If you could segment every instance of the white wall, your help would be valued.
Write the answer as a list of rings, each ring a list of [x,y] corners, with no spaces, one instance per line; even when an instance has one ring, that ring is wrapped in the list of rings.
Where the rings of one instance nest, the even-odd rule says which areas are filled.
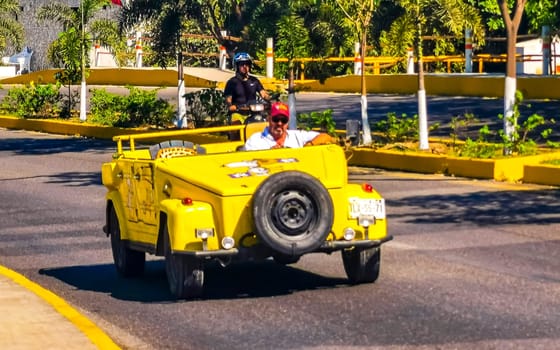
[[[517,62],[516,66],[517,74],[542,74],[542,56],[543,52],[542,47],[542,39],[538,38],[522,42],[516,43],[516,53],[524,56],[527,61],[523,62]],[[548,71],[553,75],[556,70],[556,74],[560,74],[560,56],[556,57],[552,57],[552,55],[560,55],[560,38],[554,37],[552,40],[550,53],[552,58],[552,65],[553,63],[552,71]]]

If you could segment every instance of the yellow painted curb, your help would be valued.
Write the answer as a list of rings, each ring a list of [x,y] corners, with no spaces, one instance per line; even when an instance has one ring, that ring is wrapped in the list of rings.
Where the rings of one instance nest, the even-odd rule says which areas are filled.
[[[111,127],[71,122],[36,119],[28,119],[6,116],[2,116],[0,119],[0,126],[9,129],[18,129],[65,135],[78,135],[87,137],[104,138],[110,139],[114,136],[119,135],[145,132],[145,129],[123,128]]]
[[[523,182],[530,183],[546,185],[559,186],[560,184],[560,166],[556,166],[540,164],[541,165],[526,165],[524,168],[524,175]]]
[[[434,174],[438,173],[470,178],[491,179],[503,181],[535,183],[560,186],[560,175],[550,178],[546,175],[537,175],[538,169],[548,167],[537,164],[550,159],[560,159],[560,152],[552,152],[535,156],[516,157],[501,159],[476,159],[453,157],[429,153],[395,151],[389,150],[376,150],[369,148],[355,148],[348,152],[348,165],[370,167],[412,172]],[[102,139],[110,139],[118,135],[146,132],[148,130],[139,128],[135,129],[118,128],[60,121],[31,119],[25,119],[7,116],[0,116],[0,127],[11,129],[19,129],[57,134],[72,135],[77,135]],[[203,144],[221,141],[215,137],[202,135],[189,135],[188,140],[197,144]],[[526,178],[525,171],[528,165],[533,165],[530,178]],[[542,177],[547,179],[536,183],[531,179]],[[550,173],[546,169],[546,174]]]
[[[170,87],[178,85],[178,73],[176,69],[144,68],[96,68],[90,70],[90,74],[86,80],[87,84],[93,85],[140,86],[168,86]],[[32,81],[45,84],[55,84],[54,75],[61,69],[49,69],[16,76],[0,80],[1,84],[25,84]],[[192,75],[184,74],[184,83],[186,87],[197,88],[213,88],[217,87],[217,82],[207,79],[200,78]]]
[[[356,148],[349,152],[348,165],[374,167],[386,169],[422,173],[439,173],[456,176],[514,182],[521,181],[529,183],[534,183],[525,177],[525,170],[527,165],[533,165],[537,168],[541,168],[540,162],[551,159],[560,159],[560,152],[552,152],[539,155],[507,158],[501,159],[476,159],[444,156],[428,153],[395,151],[387,150],[377,150],[366,148]],[[560,176],[548,178],[546,184],[560,186]],[[532,178],[537,178],[535,173]],[[538,172],[535,168],[534,173]]]
[[[408,152],[404,152],[385,150],[375,150],[368,148],[354,148],[351,152],[348,162],[349,165],[376,167],[387,169],[405,171],[424,173],[444,173],[445,167],[446,157],[438,155]]]
[[[501,75],[455,74],[426,74],[425,79],[425,87],[427,95],[450,96],[503,97],[505,76]],[[388,74],[384,75],[365,75],[367,93],[408,94],[415,94],[418,90],[418,77],[414,74]],[[519,76],[517,80],[517,89],[521,91],[525,99],[560,99],[560,76]],[[324,82],[312,81],[298,84],[297,88],[302,91],[353,93],[360,93],[361,76],[351,75],[328,78]]]
[[[433,73],[425,75],[425,86],[427,95],[454,96],[503,97],[505,76],[498,74],[470,74],[460,73],[454,74]],[[164,69],[147,67],[143,68],[92,68],[86,82],[91,85],[142,86],[177,86],[178,80],[177,70],[173,68]],[[379,74],[365,76],[367,93],[395,94],[416,94],[418,89],[418,76],[414,74]],[[520,76],[516,78],[517,89],[521,91],[525,99],[551,99],[560,100],[560,76]],[[301,91],[353,93],[359,93],[361,88],[361,75],[347,75],[328,78],[322,82],[316,80],[296,81],[296,90]],[[54,75],[60,69],[51,69],[16,76],[0,80],[0,84],[23,84],[33,81],[41,83],[55,83]],[[209,68],[208,77],[201,77],[184,73],[185,86],[193,88],[213,88],[224,89],[227,78],[214,76]],[[287,81],[271,78],[259,77],[266,90],[281,91],[287,89]]]
[[[113,342],[111,338],[107,335],[91,321],[80,313],[61,298],[53,293],[28,279],[22,275],[14,271],[3,266],[0,266],[0,273],[26,289],[32,292],[45,301],[66,318],[86,335],[88,339],[100,349],[120,349],[120,347]]]

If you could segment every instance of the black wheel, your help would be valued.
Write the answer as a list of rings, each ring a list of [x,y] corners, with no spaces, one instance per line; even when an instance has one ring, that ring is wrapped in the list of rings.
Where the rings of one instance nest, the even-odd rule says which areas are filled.
[[[381,251],[379,246],[366,249],[350,249],[341,251],[344,268],[350,282],[354,284],[365,283],[373,283],[378,279],[380,271],[380,261]]]
[[[168,231],[166,226],[164,234],[165,234],[165,268],[170,291],[175,297],[182,299],[192,298],[200,296],[203,290],[204,277],[203,262],[194,257],[184,255],[174,254],[172,253],[170,244]]]
[[[332,227],[333,219],[333,204],[327,189],[317,180],[308,174],[296,171],[288,171],[271,175],[257,189],[253,198],[253,214],[257,234],[264,243],[273,250],[282,254],[293,257],[302,255],[315,250],[324,242]]]
[[[124,277],[131,277],[143,275],[145,264],[145,253],[128,248],[125,242],[121,240],[120,229],[119,222],[114,208],[112,208],[110,214],[110,229],[111,245],[114,262],[117,272]]]

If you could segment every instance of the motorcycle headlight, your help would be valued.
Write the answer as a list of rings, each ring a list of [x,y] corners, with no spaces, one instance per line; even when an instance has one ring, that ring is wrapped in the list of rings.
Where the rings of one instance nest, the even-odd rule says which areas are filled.
[[[250,105],[251,112],[259,112],[264,111],[264,104],[254,104]]]

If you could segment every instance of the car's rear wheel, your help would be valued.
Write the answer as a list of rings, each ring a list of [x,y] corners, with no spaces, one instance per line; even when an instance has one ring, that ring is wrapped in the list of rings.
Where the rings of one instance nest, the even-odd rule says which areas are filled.
[[[305,173],[297,171],[288,171],[270,175],[257,189],[253,198],[253,214],[257,235],[268,247],[277,252],[290,257],[296,257],[315,250],[323,243],[331,230],[334,216],[333,204],[327,189],[315,178]]]
[[[365,283],[373,283],[378,279],[380,271],[380,260],[381,252],[380,247],[371,247],[373,248],[361,249],[349,249],[341,251],[344,268],[350,282],[354,284]]]
[[[176,254],[172,253],[167,226],[164,233],[165,235],[165,268],[170,292],[176,297],[181,299],[194,298],[200,296],[203,291],[204,275],[203,262],[195,257],[191,256]]]
[[[118,218],[113,207],[110,212],[110,235],[112,252],[115,266],[118,273],[124,277],[132,277],[142,275],[144,271],[145,263],[145,253],[143,252],[133,250],[127,247],[126,243],[121,238],[120,228]]]

